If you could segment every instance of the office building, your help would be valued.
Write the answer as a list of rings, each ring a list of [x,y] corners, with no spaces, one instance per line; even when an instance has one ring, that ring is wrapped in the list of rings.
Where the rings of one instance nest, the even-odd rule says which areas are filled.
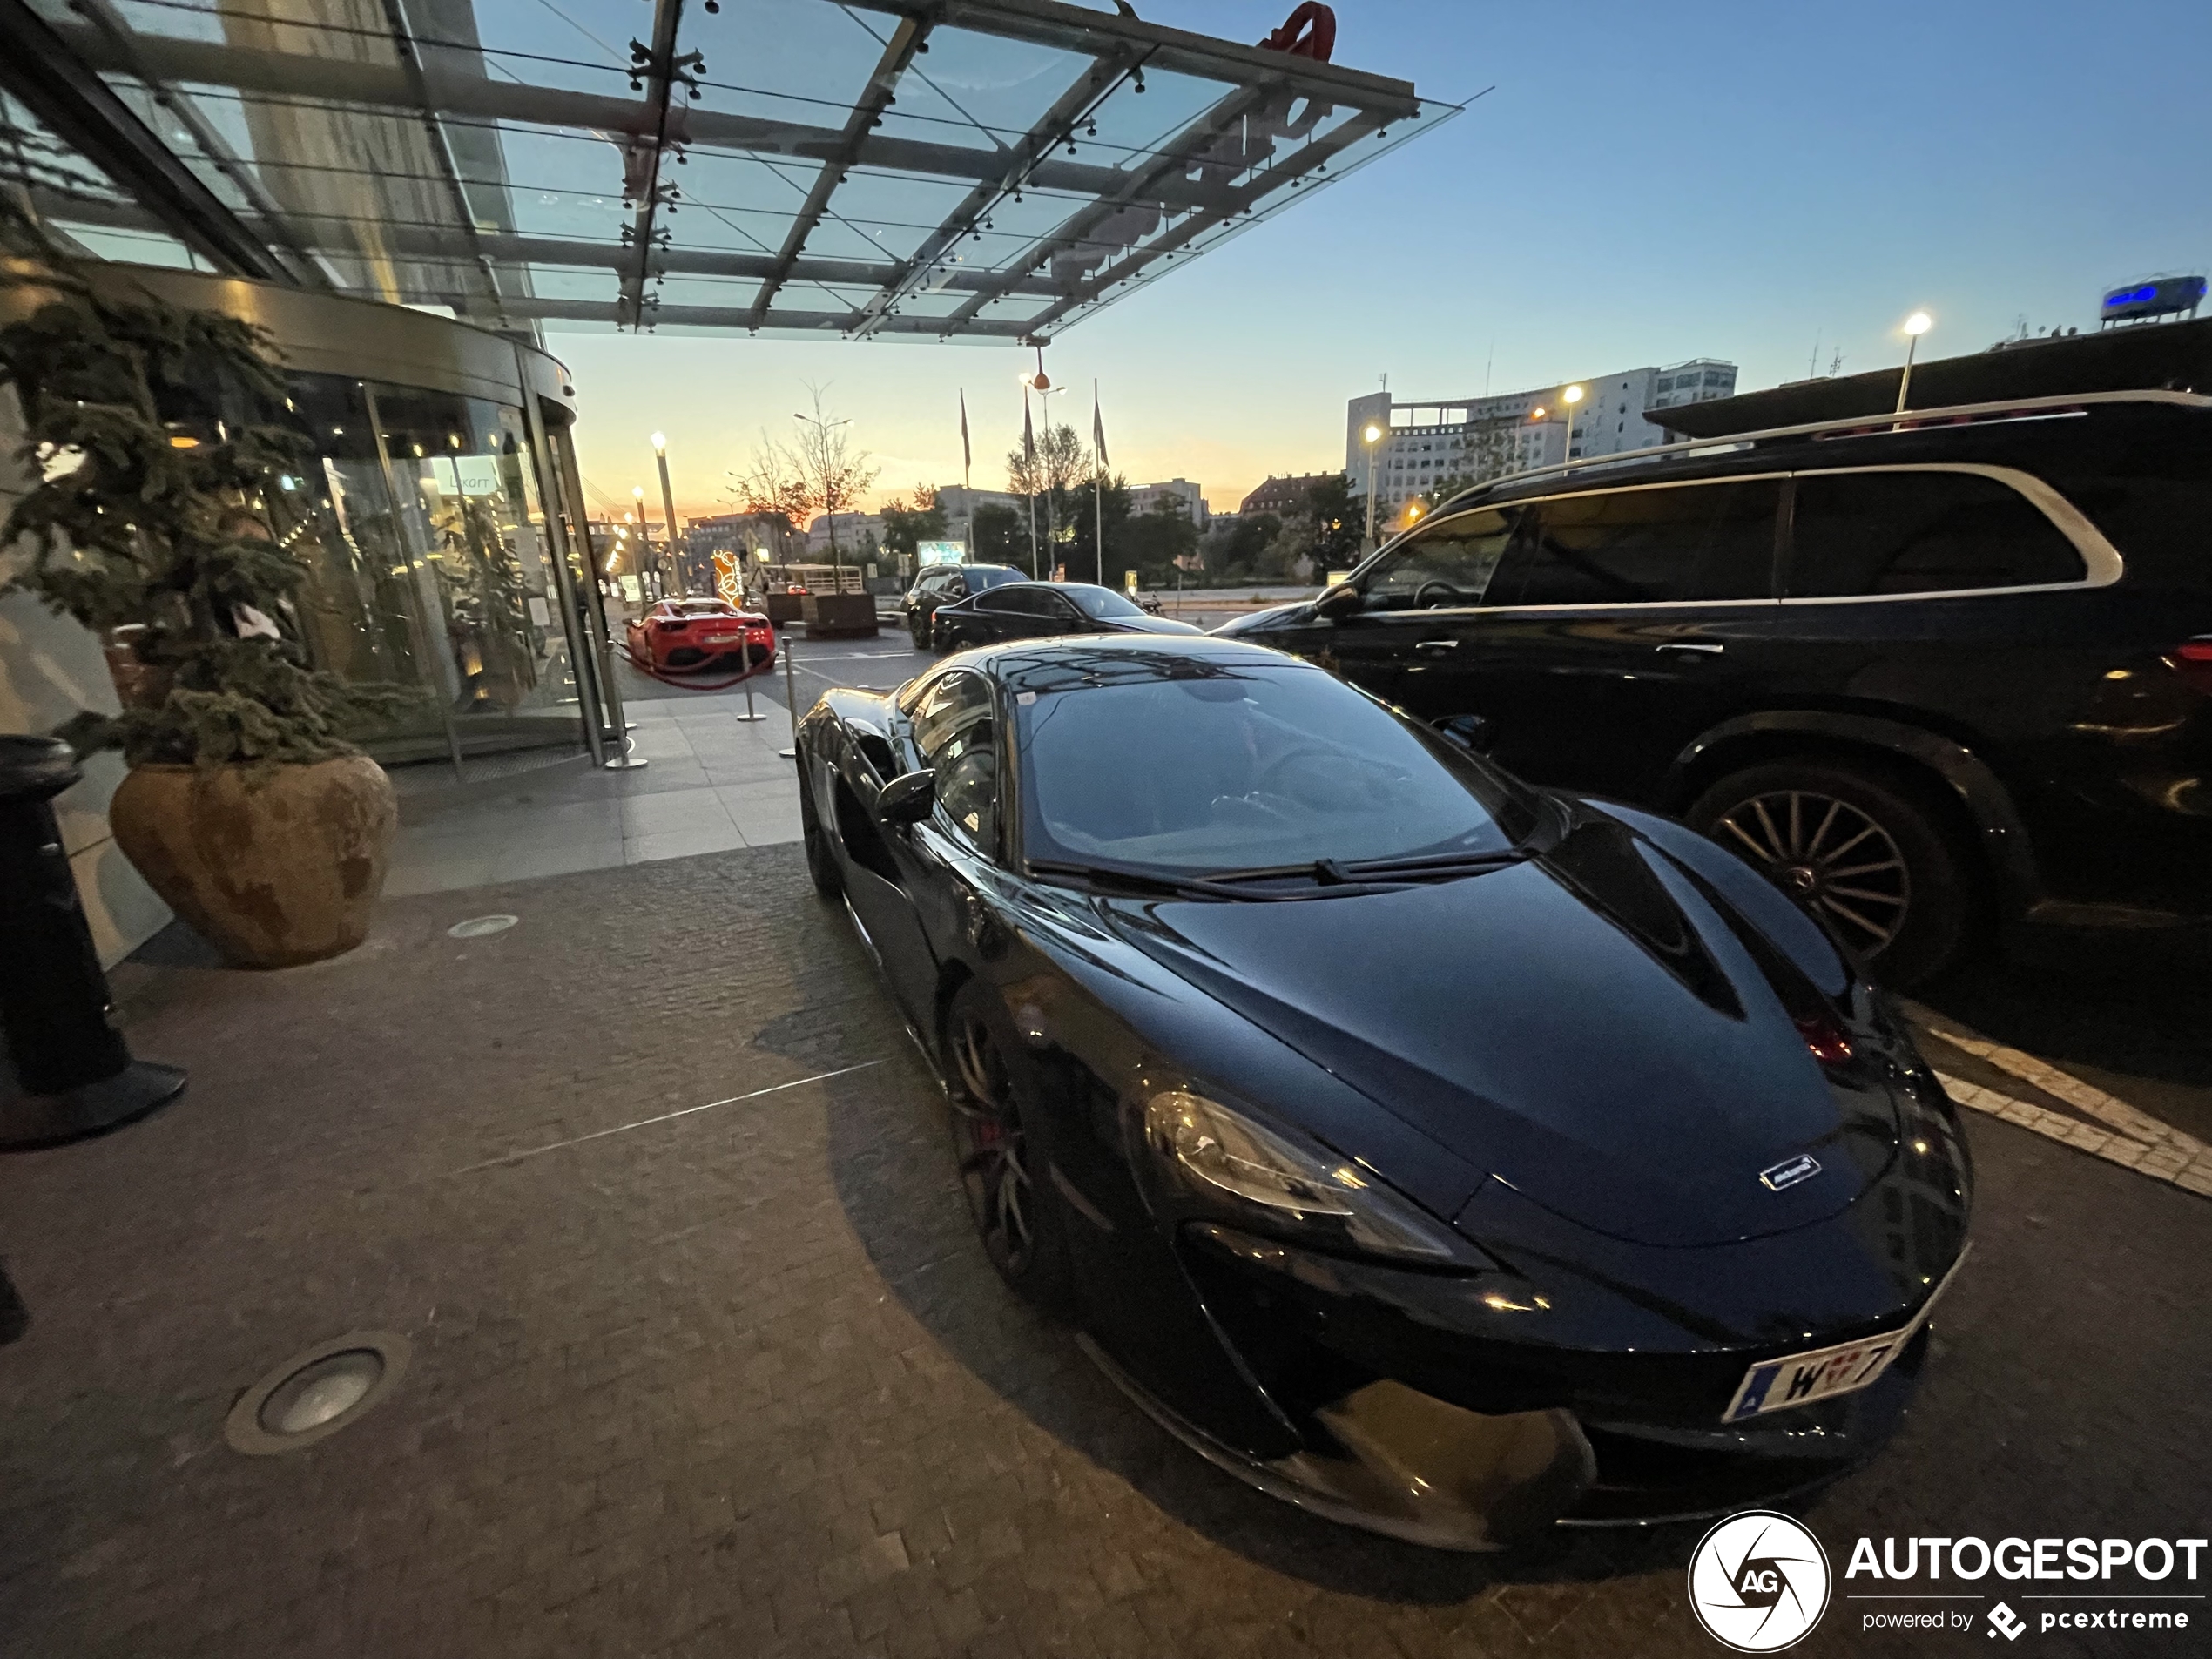
[[[1199,484],[1177,477],[1172,480],[1130,487],[1130,510],[1132,516],[1147,515],[1156,510],[1159,502],[1166,499],[1183,502],[1193,525],[1204,529],[1211,518],[1210,502],[1203,497]]]
[[[1367,489],[1370,458],[1363,434],[1372,423],[1384,431],[1372,455],[1378,508],[1393,517],[1408,502],[1429,499],[1438,485],[1451,481],[1479,481],[1536,467],[1639,449],[1669,442],[1668,435],[1645,412],[1733,395],[1738,369],[1720,360],[1699,359],[1666,368],[1647,367],[1501,395],[1400,402],[1386,391],[1348,401],[1345,471],[1357,495]],[[1563,395],[1570,384],[1583,388],[1583,400],[1570,407]],[[1568,442],[1570,408],[1574,429],[1571,451]]]

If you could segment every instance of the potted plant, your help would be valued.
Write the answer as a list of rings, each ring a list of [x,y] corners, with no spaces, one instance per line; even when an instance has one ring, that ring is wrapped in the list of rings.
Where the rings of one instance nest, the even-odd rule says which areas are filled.
[[[384,772],[346,738],[369,718],[391,714],[407,692],[350,685],[309,667],[285,624],[306,569],[273,537],[263,491],[273,475],[305,467],[310,445],[287,417],[286,385],[261,332],[238,320],[179,307],[109,275],[99,281],[0,192],[0,280],[10,290],[0,340],[0,386],[11,387],[22,408],[24,462],[34,482],[0,527],[0,546],[28,550],[12,581],[92,631],[105,644],[123,706],[118,715],[79,714],[57,732],[82,752],[119,747],[130,769],[109,809],[117,844],[165,900],[237,966],[283,967],[340,954],[362,941],[381,887],[398,814]]]

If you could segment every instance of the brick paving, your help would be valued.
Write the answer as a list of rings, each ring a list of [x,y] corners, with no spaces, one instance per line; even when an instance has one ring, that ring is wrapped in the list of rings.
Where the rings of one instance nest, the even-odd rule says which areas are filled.
[[[1513,1558],[1443,1556],[1332,1527],[1246,1492],[1166,1439],[1083,1362],[1069,1339],[1003,1295],[968,1232],[935,1093],[840,917],[813,897],[796,848],[779,846],[391,901],[366,947],[333,964],[259,976],[176,964],[130,975],[129,1031],[139,1054],[190,1065],[192,1090],[166,1113],[95,1143],[0,1159],[0,1243],[34,1314],[29,1335],[0,1352],[0,1651],[10,1655],[306,1655],[1429,1656],[1711,1654],[1684,1607],[1680,1574],[1698,1529],[1571,1535]],[[2202,1310],[2212,1204],[1993,1119],[1972,1118],[1982,1181],[1976,1256],[1950,1295],[1928,1383],[1900,1445],[1810,1508],[1839,1569],[1855,1534],[2202,1536],[2212,1478],[2212,1340]],[[404,1332],[414,1361],[388,1399],[322,1444],[277,1458],[233,1453],[220,1432],[235,1395],[286,1354],[356,1327]],[[1862,1638],[1840,1603],[1800,1651],[1842,1654],[1930,1640]],[[456,942],[448,926],[492,911],[522,917],[507,934]]]

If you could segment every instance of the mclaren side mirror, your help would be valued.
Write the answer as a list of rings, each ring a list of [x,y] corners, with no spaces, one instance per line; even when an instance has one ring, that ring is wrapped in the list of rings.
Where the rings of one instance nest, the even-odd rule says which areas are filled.
[[[887,824],[913,824],[928,817],[934,806],[934,772],[925,768],[904,773],[885,784],[876,799],[876,813]]]
[[[1497,734],[1494,724],[1487,718],[1479,714],[1466,713],[1439,721],[1435,728],[1447,740],[1468,752],[1486,755],[1495,743]]]
[[[1364,604],[1364,596],[1360,589],[1350,583],[1338,583],[1325,589],[1314,602],[1314,611],[1317,616],[1332,620],[1358,612]]]

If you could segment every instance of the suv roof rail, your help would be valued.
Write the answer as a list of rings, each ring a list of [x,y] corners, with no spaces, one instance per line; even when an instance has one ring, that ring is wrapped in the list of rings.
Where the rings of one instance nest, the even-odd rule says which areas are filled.
[[[1487,482],[1448,498],[1423,517],[1432,517],[1449,506],[1472,501],[1504,487],[1541,478],[1606,469],[1636,461],[1732,449],[1771,440],[1842,433],[1871,435],[1911,432],[1930,425],[2040,417],[2112,405],[2144,404],[2212,411],[2212,395],[2158,388],[2021,398],[1910,410],[1890,415],[1860,415],[1801,424],[1683,440],[1671,443],[1530,469]]]

